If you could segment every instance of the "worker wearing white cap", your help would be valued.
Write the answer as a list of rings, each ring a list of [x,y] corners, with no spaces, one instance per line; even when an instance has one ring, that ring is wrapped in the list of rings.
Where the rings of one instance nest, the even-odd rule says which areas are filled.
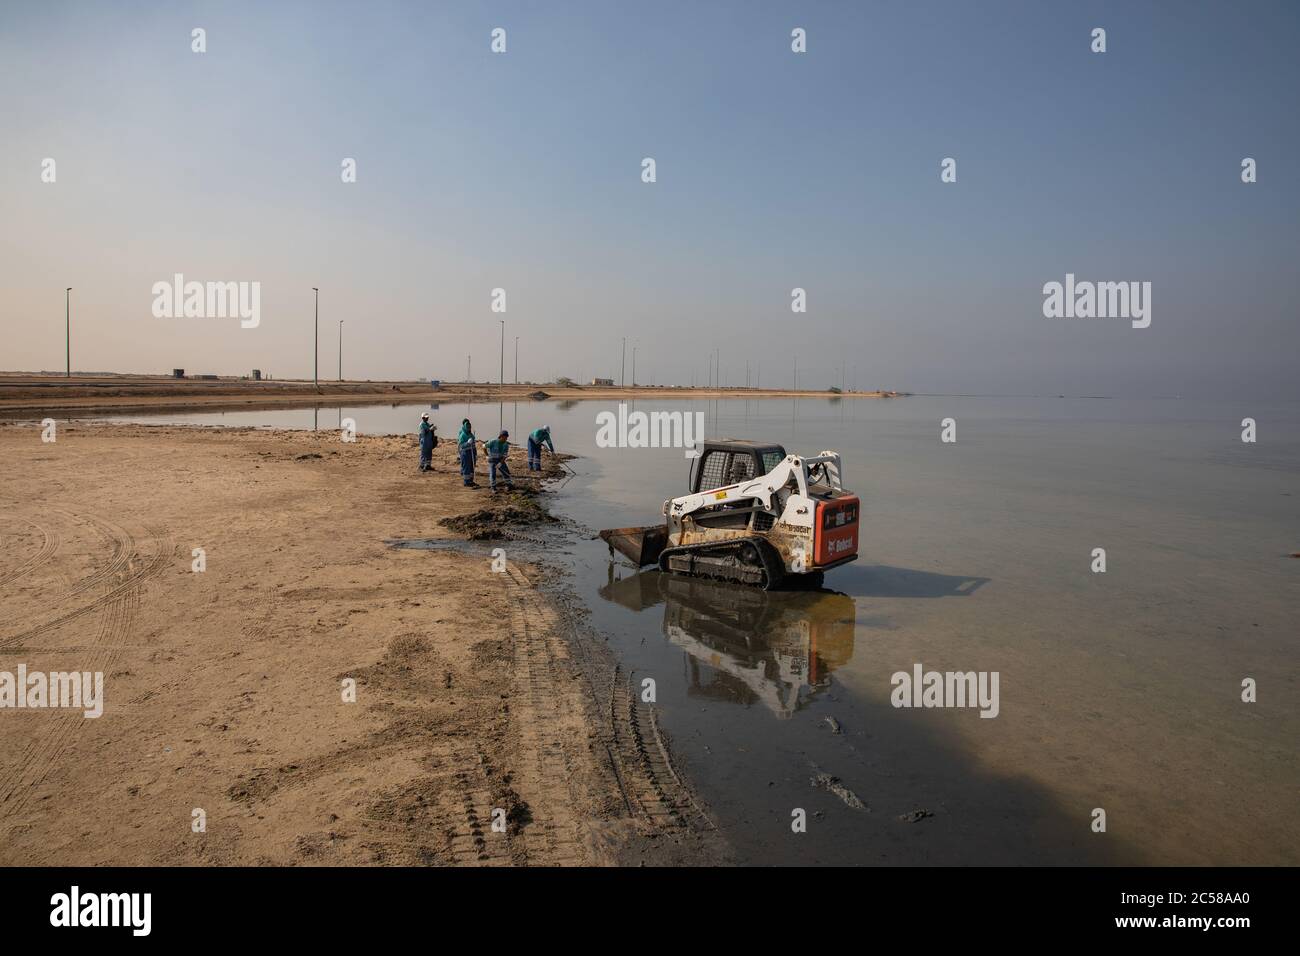
[[[527,439],[528,467],[529,471],[541,471],[541,450],[544,443],[549,449],[553,456],[555,452],[550,432],[550,426],[543,426],[531,432]]]
[[[429,415],[426,411],[421,417],[419,432],[420,459],[419,470],[423,472],[431,470],[432,451],[437,442],[436,433],[436,426],[430,424]]]

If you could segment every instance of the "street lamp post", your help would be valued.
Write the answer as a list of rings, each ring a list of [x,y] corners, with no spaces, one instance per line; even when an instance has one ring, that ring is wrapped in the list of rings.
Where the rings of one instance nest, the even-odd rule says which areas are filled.
[[[72,287],[65,288],[65,326],[66,364],[65,377],[70,378],[70,292]]]
[[[501,329],[500,352],[500,374],[499,382],[502,387],[504,383],[504,319],[500,321]]]
[[[632,385],[634,389],[636,386],[636,359],[637,347],[634,343],[632,367]]]
[[[625,379],[626,369],[626,338],[623,336],[622,343],[622,352],[620,378],[620,387],[623,387],[626,383]]]
[[[319,391],[318,369],[319,349],[319,289],[316,287],[312,287],[315,297],[315,327],[314,350],[313,378],[315,387]]]
[[[338,382],[342,382],[341,366],[342,352],[342,342],[343,320],[339,320],[339,335],[338,358]]]
[[[519,384],[518,371],[518,348],[519,336],[515,336],[514,340],[515,342],[515,369],[514,378],[515,384]]]

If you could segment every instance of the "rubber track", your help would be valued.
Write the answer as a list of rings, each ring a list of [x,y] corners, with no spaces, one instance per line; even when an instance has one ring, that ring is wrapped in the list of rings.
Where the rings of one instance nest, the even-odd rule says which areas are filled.
[[[695,577],[721,581],[749,587],[757,587],[764,591],[778,589],[785,575],[784,569],[776,554],[775,549],[762,537],[744,537],[716,543],[691,545],[667,549],[661,554],[658,565],[661,571],[688,577]],[[763,564],[766,583],[756,585],[723,575],[669,571],[668,560],[671,556],[695,553],[704,554],[714,551],[735,551],[746,542],[755,545]]]

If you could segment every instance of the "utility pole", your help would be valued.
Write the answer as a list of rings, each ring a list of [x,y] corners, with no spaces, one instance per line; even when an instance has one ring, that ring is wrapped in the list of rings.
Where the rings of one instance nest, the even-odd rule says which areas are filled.
[[[794,386],[793,390],[797,391],[798,386],[797,381],[797,353],[794,357]]]
[[[342,355],[342,340],[343,320],[339,320],[339,335],[338,358],[338,381],[342,383],[342,376],[341,371],[342,367],[341,363]]]
[[[319,347],[319,289],[316,287],[312,287],[315,294],[315,327],[313,375],[315,387],[319,390],[318,371]]]
[[[746,368],[746,388],[750,388],[750,366],[747,361]]]
[[[500,320],[501,329],[500,352],[500,374],[499,385],[504,386],[504,319]]]
[[[622,342],[622,353],[620,379],[620,387],[625,386],[626,360],[626,337],[623,337]]]
[[[519,384],[518,369],[518,348],[519,336],[515,336],[515,367],[514,380],[515,384]]]
[[[467,369],[466,382],[468,383],[472,381],[472,356],[467,355]]]
[[[65,377],[70,379],[70,292],[72,287],[65,288],[65,318],[66,366]]]
[[[632,386],[636,388],[636,359],[637,347],[634,343],[632,367]]]

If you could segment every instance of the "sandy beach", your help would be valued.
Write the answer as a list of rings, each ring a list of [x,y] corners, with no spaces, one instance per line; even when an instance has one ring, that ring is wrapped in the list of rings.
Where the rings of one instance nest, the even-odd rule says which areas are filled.
[[[104,713],[96,719],[66,710],[12,710],[0,719],[0,863],[92,865],[330,864],[541,865],[716,863],[726,856],[707,814],[668,763],[670,750],[600,641],[585,633],[564,609],[562,582],[543,582],[544,569],[510,560],[498,574],[482,554],[389,547],[387,539],[456,536],[440,520],[485,509],[533,509],[535,494],[500,495],[461,486],[449,441],[435,449],[433,473],[417,473],[414,438],[364,437],[347,444],[336,433],[61,424],[52,443],[35,424],[0,425],[0,453],[7,464],[0,513],[0,575],[7,609],[0,630],[0,670],[103,672]]]

